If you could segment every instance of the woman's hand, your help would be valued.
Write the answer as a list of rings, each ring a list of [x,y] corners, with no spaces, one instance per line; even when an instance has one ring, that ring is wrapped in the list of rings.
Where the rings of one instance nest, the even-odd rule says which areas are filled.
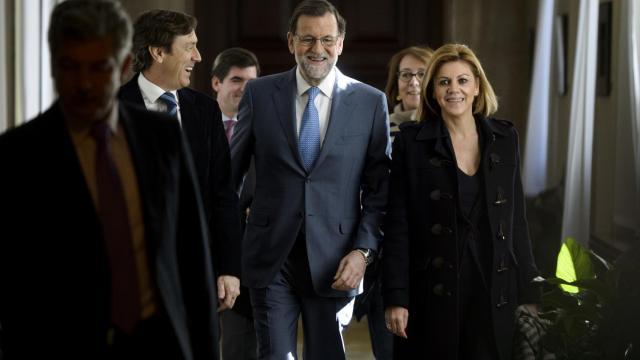
[[[521,306],[523,306],[533,315],[537,317],[538,316],[539,308],[538,304],[524,304]]]
[[[409,312],[406,308],[398,306],[391,306],[386,308],[385,313],[385,321],[387,329],[395,335],[400,337],[407,338],[406,329],[408,321]]]

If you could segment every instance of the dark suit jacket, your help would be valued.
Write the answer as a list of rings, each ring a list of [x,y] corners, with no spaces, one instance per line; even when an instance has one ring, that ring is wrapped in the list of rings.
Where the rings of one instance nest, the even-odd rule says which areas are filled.
[[[233,275],[240,278],[240,223],[238,209],[238,198],[231,185],[229,148],[223,126],[220,120],[221,114],[216,101],[206,95],[188,88],[177,90],[180,108],[183,129],[189,142],[201,191],[211,239],[216,275]],[[144,107],[145,105],[137,80],[139,75],[135,75],[131,80],[121,87],[119,94],[119,99]]]
[[[386,304],[409,308],[408,349],[396,348],[398,352],[425,354],[424,358],[455,359],[458,335],[458,301],[463,283],[459,281],[457,240],[463,235],[456,233],[459,209],[456,162],[451,150],[448,133],[441,120],[429,120],[424,122],[405,124],[394,140],[388,211],[385,221],[383,265],[384,296]],[[524,209],[524,199],[520,177],[520,161],[517,134],[511,123],[501,120],[481,118],[477,122],[484,141],[480,171],[483,180],[484,206],[489,221],[487,237],[479,240],[489,242],[491,251],[489,276],[490,309],[493,327],[487,324],[487,331],[493,331],[502,359],[509,359],[514,327],[514,312],[518,304],[539,302],[539,287],[531,282],[538,274],[533,258]]]
[[[344,297],[357,295],[362,288],[347,292],[333,290],[330,286],[341,259],[354,248],[368,248],[377,250],[381,237],[379,226],[386,203],[389,167],[389,132],[386,99],[382,92],[337,72],[327,133],[315,166],[308,174],[305,170],[298,152],[295,111],[296,81],[295,68],[288,72],[259,78],[248,82],[240,105],[238,119],[231,145],[234,184],[239,187],[253,155],[255,160],[256,186],[243,244],[243,279],[248,287],[261,288],[269,284],[288,256],[302,226],[304,230],[311,277],[316,293],[322,296]]]
[[[107,330],[110,324],[110,277],[100,223],[60,107],[56,104],[33,120],[0,136],[0,240],[0,315],[6,359],[63,357],[70,359],[100,359],[104,357]],[[217,359],[217,336],[216,293],[204,219],[191,159],[176,120],[121,104],[119,108],[119,120],[125,130],[137,178],[142,208],[151,280],[156,289],[158,305],[166,311],[185,359]]]

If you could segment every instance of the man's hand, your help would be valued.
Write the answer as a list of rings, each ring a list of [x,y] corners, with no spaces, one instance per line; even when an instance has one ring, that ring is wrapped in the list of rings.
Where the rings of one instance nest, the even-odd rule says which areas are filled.
[[[224,310],[231,309],[234,305],[235,301],[237,297],[240,293],[240,281],[237,277],[229,275],[222,275],[217,278],[217,284],[219,305],[217,311],[219,312]]]
[[[344,291],[348,291],[357,288],[364,275],[366,267],[366,261],[363,255],[358,250],[353,250],[341,260],[337,271],[334,277],[334,283],[330,286],[334,289]]]
[[[408,321],[409,312],[406,308],[398,306],[391,306],[386,308],[385,313],[385,322],[387,329],[395,335],[400,337],[407,338],[406,329]]]

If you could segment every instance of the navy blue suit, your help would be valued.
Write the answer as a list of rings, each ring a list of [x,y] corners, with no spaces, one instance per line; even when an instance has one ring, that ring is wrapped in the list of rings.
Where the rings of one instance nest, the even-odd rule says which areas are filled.
[[[318,332],[315,341],[340,342],[333,329],[325,330],[322,317],[336,318],[336,313],[362,290],[362,286],[350,291],[340,291],[330,288],[341,259],[356,247],[377,250],[382,237],[379,226],[386,204],[389,169],[389,132],[386,99],[383,93],[367,85],[345,76],[337,70],[326,135],[314,168],[306,172],[299,154],[295,107],[296,68],[287,72],[259,78],[248,82],[241,103],[231,147],[232,168],[234,185],[239,188],[253,156],[255,160],[255,191],[243,244],[243,282],[251,288],[262,356],[265,342],[270,341],[277,348],[281,334],[270,334],[267,340],[260,330],[261,317],[269,311],[260,300],[272,301],[275,291],[268,290],[265,298],[264,290],[279,284],[293,285],[302,301],[302,309],[293,304],[291,311],[269,315],[295,316],[285,321],[294,321],[301,310],[305,327],[305,343],[309,332]],[[310,347],[311,356],[323,356],[322,351],[330,351],[320,343],[307,343],[317,346],[316,354]],[[317,304],[328,302],[332,308],[322,315]]]

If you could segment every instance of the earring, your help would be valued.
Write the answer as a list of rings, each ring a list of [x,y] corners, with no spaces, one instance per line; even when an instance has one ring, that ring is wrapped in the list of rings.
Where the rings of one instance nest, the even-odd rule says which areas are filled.
[[[399,94],[398,96],[397,94],[396,99],[398,101],[402,100],[402,98]]]

